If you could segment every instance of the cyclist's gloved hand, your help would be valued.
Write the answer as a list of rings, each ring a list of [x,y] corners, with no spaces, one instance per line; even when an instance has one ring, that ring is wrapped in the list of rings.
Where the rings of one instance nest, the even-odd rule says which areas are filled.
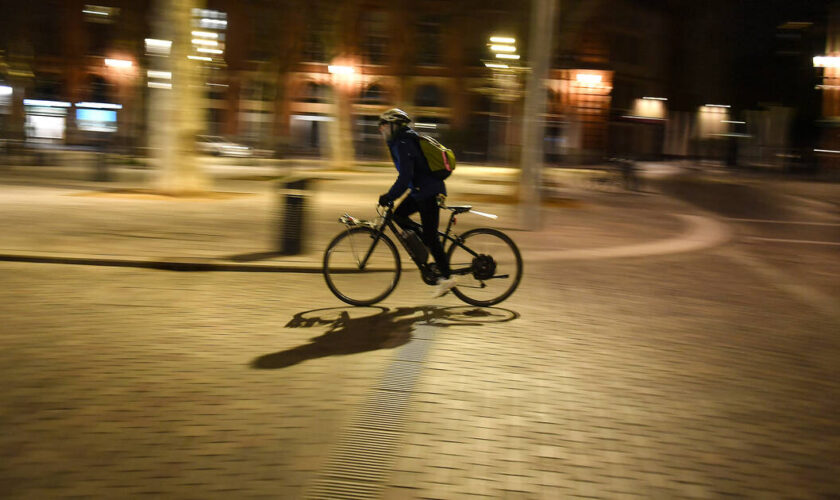
[[[379,196],[378,203],[379,206],[383,206],[384,207],[388,206],[393,202],[388,199],[388,198],[386,194],[384,194]]]

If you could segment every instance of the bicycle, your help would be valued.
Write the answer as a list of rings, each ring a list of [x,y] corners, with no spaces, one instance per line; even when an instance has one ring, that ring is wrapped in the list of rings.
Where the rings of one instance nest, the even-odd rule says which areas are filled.
[[[397,287],[402,271],[401,258],[395,244],[384,231],[389,228],[420,271],[422,280],[429,285],[434,285],[440,276],[434,262],[427,263],[428,252],[417,236],[401,232],[393,220],[394,208],[392,204],[384,208],[377,206],[378,219],[374,221],[359,220],[346,213],[339,218],[339,222],[345,225],[345,230],[337,235],[328,245],[324,254],[322,271],[327,285],[334,295],[344,302],[356,306],[367,306],[385,299]],[[476,228],[459,235],[452,231],[458,214],[471,213],[495,219],[495,215],[474,211],[470,205],[446,206],[440,199],[437,206],[451,212],[445,232],[437,231],[442,243],[449,245],[445,252],[449,260],[451,275],[460,277],[458,285],[451,290],[459,299],[471,305],[486,307],[497,304],[508,298],[516,289],[522,278],[522,259],[516,244],[503,232],[490,228]]]

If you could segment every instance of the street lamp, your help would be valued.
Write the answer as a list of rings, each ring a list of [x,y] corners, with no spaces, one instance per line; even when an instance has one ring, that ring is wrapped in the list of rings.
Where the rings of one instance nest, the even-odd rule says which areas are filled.
[[[104,62],[106,66],[119,69],[124,69],[133,67],[133,62],[129,60],[119,59],[115,59],[107,58]]]
[[[840,57],[836,56],[814,56],[813,59],[813,67],[836,68],[840,67]]]

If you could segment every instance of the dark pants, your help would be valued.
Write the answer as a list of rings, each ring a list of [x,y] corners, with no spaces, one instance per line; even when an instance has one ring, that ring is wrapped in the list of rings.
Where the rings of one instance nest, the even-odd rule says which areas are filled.
[[[403,229],[411,229],[420,233],[421,238],[426,246],[430,251],[442,276],[446,278],[450,278],[450,270],[448,260],[445,254],[438,234],[439,214],[436,197],[430,197],[425,199],[417,200],[409,195],[399,204],[394,213],[394,221]],[[420,212],[422,227],[408,217],[416,212]]]

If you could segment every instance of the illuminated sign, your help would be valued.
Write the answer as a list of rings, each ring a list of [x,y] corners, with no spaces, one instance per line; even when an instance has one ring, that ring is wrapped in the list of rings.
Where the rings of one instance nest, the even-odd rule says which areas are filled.
[[[116,132],[117,128],[117,114],[116,110],[100,109],[81,108],[76,110],[76,118],[77,126],[79,130],[95,132]]]

